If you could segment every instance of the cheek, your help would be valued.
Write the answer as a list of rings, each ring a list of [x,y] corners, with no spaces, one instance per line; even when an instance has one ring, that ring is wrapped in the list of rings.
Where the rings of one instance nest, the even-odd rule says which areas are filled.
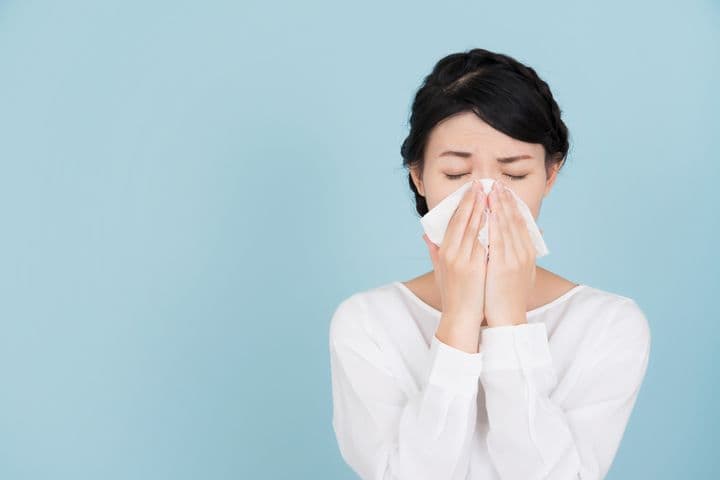
[[[521,187],[518,186],[512,189],[516,194],[527,206],[535,219],[539,216],[544,191],[542,187],[536,188],[530,185],[525,185]]]
[[[438,194],[437,192],[432,192],[434,193],[429,193],[427,197],[426,195],[426,200],[428,207],[428,209],[431,210],[446,197],[449,193],[447,195],[443,196],[442,194]]]
[[[532,212],[533,218],[537,220],[538,217],[540,212],[540,202],[533,204],[528,204],[528,206],[531,212]]]
[[[525,195],[520,196],[523,201],[527,206],[531,212],[534,218],[537,219],[538,215],[539,215],[542,201],[542,195],[535,195],[531,196]]]
[[[430,211],[433,208],[449,195],[456,191],[456,189],[463,185],[459,182],[457,185],[446,182],[444,183],[437,183],[433,185],[426,185],[426,202]]]

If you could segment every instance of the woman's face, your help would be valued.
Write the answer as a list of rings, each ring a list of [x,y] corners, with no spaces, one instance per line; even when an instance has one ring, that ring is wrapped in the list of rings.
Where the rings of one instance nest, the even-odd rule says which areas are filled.
[[[464,112],[445,119],[436,125],[431,132],[425,151],[424,166],[421,180],[415,169],[411,169],[412,178],[418,190],[425,198],[430,210],[446,197],[471,179],[490,178],[499,179],[516,193],[529,207],[533,215],[537,220],[543,198],[548,194],[557,175],[557,168],[553,168],[549,177],[546,172],[544,158],[544,147],[540,144],[527,143],[515,139],[493,128],[472,112]]]

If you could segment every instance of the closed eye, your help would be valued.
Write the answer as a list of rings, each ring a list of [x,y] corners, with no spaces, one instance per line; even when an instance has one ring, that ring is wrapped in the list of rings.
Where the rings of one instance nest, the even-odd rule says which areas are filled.
[[[468,173],[463,173],[465,174],[454,174],[456,175],[448,174],[444,174],[447,178],[452,180],[460,178],[464,176],[464,175],[468,175]],[[527,174],[519,176],[516,176],[508,174],[503,174],[514,180],[519,180],[524,178],[528,175]]]

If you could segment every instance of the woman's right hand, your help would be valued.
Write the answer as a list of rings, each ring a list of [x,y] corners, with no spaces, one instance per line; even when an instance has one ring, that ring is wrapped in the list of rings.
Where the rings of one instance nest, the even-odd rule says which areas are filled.
[[[449,222],[441,246],[436,246],[426,235],[422,235],[428,247],[433,265],[435,282],[440,292],[443,318],[438,329],[441,336],[449,340],[444,343],[454,344],[466,351],[477,352],[477,337],[468,339],[468,334],[479,333],[483,318],[487,257],[486,250],[478,238],[479,231],[487,220],[485,214],[486,198],[479,182],[474,182],[463,196]]]

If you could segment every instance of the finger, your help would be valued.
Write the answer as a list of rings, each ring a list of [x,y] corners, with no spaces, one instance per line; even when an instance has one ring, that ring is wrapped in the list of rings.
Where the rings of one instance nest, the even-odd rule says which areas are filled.
[[[525,221],[520,212],[516,200],[507,186],[504,186],[501,203],[505,216],[506,223],[513,247],[517,258],[524,262],[529,258],[530,252],[528,245],[529,235]]]
[[[537,252],[528,228],[527,221],[522,215],[517,199],[513,195],[512,202],[513,207],[519,226],[519,231],[520,237],[527,253],[529,255],[533,258],[535,258]],[[539,229],[541,233],[543,230]]]
[[[504,258],[507,263],[512,262],[516,255],[515,247],[510,228],[508,216],[508,208],[506,204],[505,195],[503,190],[504,186],[500,181],[495,182],[497,186],[496,199],[497,197],[496,208],[498,214],[497,221],[499,234],[502,238],[504,253]]]
[[[488,249],[489,258],[504,258],[505,252],[505,247],[502,234],[498,220],[498,203],[496,185],[494,183],[489,196],[490,208],[490,215]]]
[[[455,211],[451,217],[441,245],[445,252],[456,252],[460,246],[461,240],[473,208],[475,200],[475,192],[477,187],[477,183],[473,181],[471,187],[464,193],[462,198]]]
[[[467,260],[471,258],[473,247],[478,236],[481,224],[481,219],[484,208],[483,190],[478,188],[475,196],[475,200],[470,218],[457,253],[459,258],[463,258]]]
[[[471,262],[477,261],[481,257],[483,261],[487,262],[487,251],[485,247],[480,240],[477,233],[474,237],[473,246],[471,254]],[[478,232],[484,224],[488,222],[487,215],[484,208],[481,213],[480,226]]]
[[[533,259],[537,256],[537,251],[529,230],[525,219],[521,216],[519,207],[515,207],[520,217],[520,222],[522,226],[520,232],[522,241],[525,246],[527,254]]]
[[[532,267],[532,269],[530,283],[531,286],[534,286],[536,282],[536,272],[537,268],[535,262],[533,262]]]

